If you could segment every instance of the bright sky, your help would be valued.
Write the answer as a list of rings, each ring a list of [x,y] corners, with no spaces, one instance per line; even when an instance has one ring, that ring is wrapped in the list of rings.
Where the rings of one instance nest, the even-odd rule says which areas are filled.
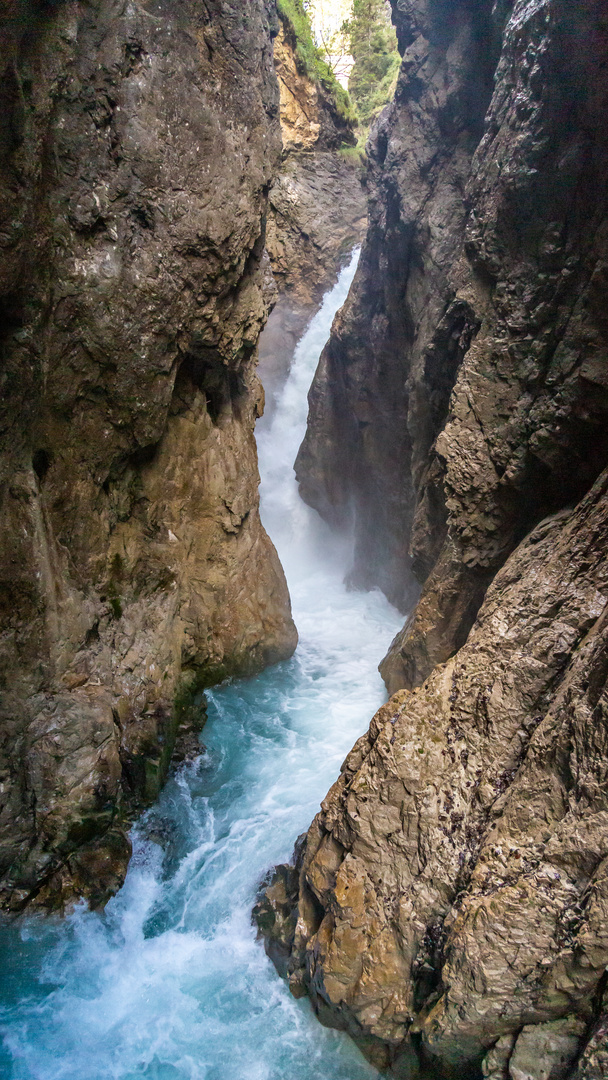
[[[328,47],[332,37],[339,29],[343,21],[349,16],[352,6],[352,0],[313,0],[313,8],[309,11],[317,43],[322,47]],[[346,56],[335,72],[337,79],[347,88],[349,70],[352,66],[352,58]]]
[[[351,0],[314,0],[314,18],[315,30],[318,26],[322,26],[331,32],[337,30],[341,24],[349,15],[351,6]]]

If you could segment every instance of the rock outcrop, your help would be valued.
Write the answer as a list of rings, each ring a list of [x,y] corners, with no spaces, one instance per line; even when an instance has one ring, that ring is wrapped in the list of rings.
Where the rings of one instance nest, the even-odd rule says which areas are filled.
[[[280,89],[280,117],[283,152],[281,167],[270,191],[266,244],[279,294],[260,343],[260,358],[266,390],[278,387],[289,367],[297,342],[355,246],[362,242],[366,225],[366,202],[360,167],[339,154],[339,150],[355,141],[352,124],[340,111],[332,93],[304,69],[298,58],[295,32],[288,19],[282,16],[280,33],[275,40],[275,63]]]
[[[338,148],[341,144],[352,145],[356,142],[351,121],[336,99],[336,94],[311,72],[307,71],[298,54],[297,29],[279,6],[279,31],[274,41],[274,59],[280,94],[280,109],[283,149],[288,152],[293,151],[331,150]]]
[[[267,247],[279,296],[264,330],[260,344],[260,362],[264,375],[265,389],[272,388],[288,370],[297,344],[310,320],[320,306],[324,295],[331,288],[355,247],[363,240],[366,225],[365,198],[360,171],[345,161],[334,151],[317,150],[309,153],[287,153],[269,195],[269,212],[267,226]]]
[[[521,538],[544,515],[577,501],[606,462],[606,204],[607,142],[605,62],[606,42],[603,5],[592,0],[575,7],[564,2],[471,3],[418,0],[393,4],[403,61],[395,100],[373,130],[369,145],[370,225],[353,291],[336,323],[311,391],[309,429],[296,465],[303,497],[330,519],[343,520],[354,512],[357,543],[354,579],[366,586],[377,584],[404,610],[411,608],[419,582],[424,584],[422,603],[384,668],[390,689],[417,684],[464,642],[490,580]]]
[[[606,968],[608,964],[608,584],[607,563],[608,213],[606,181],[608,174],[608,26],[604,4],[595,1],[517,0],[512,3],[395,0],[393,8],[404,59],[395,101],[371,134],[370,228],[353,291],[336,322],[311,392],[309,430],[297,463],[303,495],[331,520],[344,521],[354,512],[358,543],[354,576],[407,607],[420,581],[423,594],[382,668],[392,696],[357,743],[289,867],[280,868],[256,907],[258,923],[296,996],[307,992],[322,1022],[349,1031],[372,1061],[402,1078],[484,1076],[493,1080],[547,1080],[603,1076],[606,1069]]]
[[[349,1031],[380,1066],[397,1063],[399,1075],[415,1075],[417,1062],[448,1071],[478,1064],[496,1041],[511,1036],[518,1054],[544,1031],[568,1035],[571,1066],[594,1016],[608,958],[608,687],[608,566],[600,539],[608,523],[608,474],[604,474],[575,510],[551,516],[535,528],[494,579],[465,646],[416,690],[399,690],[379,712],[347,759],[310,830],[300,858],[294,917],[282,919],[291,935],[288,971],[295,993],[309,992],[322,1017]],[[545,1073],[527,1071],[534,1080]]]
[[[273,4],[252,0],[245,6],[198,0],[40,3],[13,5],[3,18],[0,151],[2,359],[2,533],[0,538],[2,710],[0,760],[0,892],[2,904],[15,910],[31,900],[54,906],[79,893],[100,904],[121,882],[129,852],[123,825],[132,808],[156,795],[192,691],[231,674],[251,672],[291,654],[296,641],[282,569],[259,520],[254,425],[263,395],[255,373],[255,346],[274,294],[265,248],[264,226],[269,188],[281,157],[277,90],[271,38],[279,30]]]

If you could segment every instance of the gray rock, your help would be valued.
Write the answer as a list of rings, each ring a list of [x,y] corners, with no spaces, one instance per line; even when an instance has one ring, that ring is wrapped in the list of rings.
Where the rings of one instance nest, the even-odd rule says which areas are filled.
[[[508,1075],[511,1080],[564,1080],[568,1075],[578,1055],[580,1046],[588,1026],[586,1022],[573,1017],[525,1027],[518,1036],[508,1066]]]
[[[422,602],[394,644],[382,670],[390,690],[417,685],[465,641],[490,580],[534,522],[580,498],[605,464],[607,337],[605,321],[606,191],[607,156],[604,5],[598,2],[480,3],[400,2],[392,4],[404,58],[394,103],[382,114],[369,139],[369,229],[357,278],[322,358],[311,393],[309,428],[296,465],[302,496],[330,520],[345,521],[354,510],[356,541],[354,580],[362,586],[379,585],[393,601],[409,612],[423,584]]]
[[[307,992],[325,1020],[349,1031],[366,1052],[366,1039],[383,1043],[389,1065],[410,1046],[427,1066],[450,1070],[475,1067],[498,1040],[527,1029],[517,1056],[522,1070],[538,1037],[549,1055],[549,1075],[580,1050],[608,960],[608,919],[607,674],[608,571],[603,547],[608,511],[608,476],[606,472],[574,511],[555,515],[539,525],[513,553],[490,586],[466,645],[417,689],[399,691],[383,706],[349,756],[309,831],[301,862],[298,913],[292,937],[282,943],[291,949],[289,984]],[[545,1041],[553,1020],[567,1043]]]

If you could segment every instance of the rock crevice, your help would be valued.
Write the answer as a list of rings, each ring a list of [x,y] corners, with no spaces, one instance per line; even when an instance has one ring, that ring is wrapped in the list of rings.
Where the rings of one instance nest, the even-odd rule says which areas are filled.
[[[296,994],[308,993],[321,1021],[349,1032],[374,1064],[401,1077],[483,1075],[491,1080],[539,1080],[604,1075],[608,807],[606,803],[606,569],[608,346],[606,304],[608,133],[606,126],[608,31],[604,6],[599,3],[397,0],[392,4],[403,60],[394,103],[380,117],[370,137],[369,228],[354,286],[334,325],[310,394],[309,428],[296,465],[303,496],[331,521],[354,520],[357,546],[353,576],[358,584],[379,586],[411,615],[380,667],[392,696],[354,747],[294,859],[260,896],[259,924]]]
[[[30,900],[58,907],[76,893],[100,904],[121,882],[129,852],[124,829],[132,810],[155,796],[167,770],[177,728],[185,723],[189,694],[230,674],[248,674],[291,654],[296,641],[282,569],[259,520],[254,425],[264,400],[255,370],[257,340],[275,293],[265,247],[266,198],[280,160],[279,101],[271,42],[278,29],[274,5],[257,0],[244,10],[217,3],[107,0],[96,6],[75,2],[23,5],[1,24],[3,126],[0,150],[2,343],[2,537],[0,542],[2,713],[0,824],[0,886],[3,905],[18,909]]]

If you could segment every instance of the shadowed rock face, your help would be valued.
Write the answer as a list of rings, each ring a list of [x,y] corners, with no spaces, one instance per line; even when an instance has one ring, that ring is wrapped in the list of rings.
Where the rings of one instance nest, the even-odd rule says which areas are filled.
[[[408,609],[416,595],[415,579],[424,584],[423,600],[382,671],[391,690],[417,684],[464,642],[489,581],[528,529],[545,515],[581,497],[606,461],[606,191],[606,31],[602,4],[443,2],[395,3],[394,12],[404,57],[395,102],[382,116],[370,139],[370,228],[352,295],[337,320],[311,392],[309,428],[296,465],[302,494],[326,516],[338,520],[354,513],[358,544],[354,577],[363,585],[379,584],[394,601]]]
[[[272,409],[272,391],[287,373],[297,344],[311,318],[320,306],[324,295],[337,279],[339,271],[349,258],[354,247],[362,241],[365,233],[365,199],[360,170],[345,161],[335,152],[318,149],[308,153],[292,152],[286,155],[269,195],[269,212],[267,226],[267,248],[279,294],[260,341],[260,363],[265,389],[271,392],[270,405]]]
[[[266,244],[279,294],[260,342],[259,356],[269,407],[273,408],[275,393],[288,371],[298,341],[355,246],[363,241],[366,223],[366,204],[361,168],[346,160],[338,151],[342,143],[348,145],[356,141],[351,124],[341,116],[329,91],[300,70],[294,33],[287,20],[282,20],[280,32],[274,43],[274,56],[280,90],[280,121],[283,150],[282,162],[269,194]]]
[[[121,823],[129,807],[154,797],[166,772],[178,724],[185,721],[186,692],[234,673],[249,673],[291,654],[296,641],[284,576],[258,516],[257,469],[253,427],[263,399],[254,368],[257,339],[274,293],[264,250],[265,201],[280,153],[278,90],[273,68],[274,5],[255,0],[246,5],[183,0],[179,3],[104,1],[18,7],[2,24],[0,293],[2,310],[2,533],[0,538],[2,715],[0,759],[0,875],[2,902],[16,908],[35,895],[40,903],[58,904],[78,892],[99,903],[121,882],[129,852]]]
[[[383,115],[372,137],[371,224],[357,279],[324,353],[310,397],[310,426],[297,464],[303,494],[327,516],[339,521],[354,512],[359,541],[355,575],[406,605],[415,574],[423,584],[421,599],[381,668],[393,695],[352,750],[289,869],[281,868],[257,905],[258,922],[295,995],[308,993],[322,1022],[348,1030],[371,1060],[402,1078],[484,1076],[490,1080],[552,1080],[603,1076],[606,1071],[606,966],[608,962],[607,523],[607,175],[608,26],[604,4],[549,1],[494,4],[398,0],[393,6],[404,60],[395,102]]]

